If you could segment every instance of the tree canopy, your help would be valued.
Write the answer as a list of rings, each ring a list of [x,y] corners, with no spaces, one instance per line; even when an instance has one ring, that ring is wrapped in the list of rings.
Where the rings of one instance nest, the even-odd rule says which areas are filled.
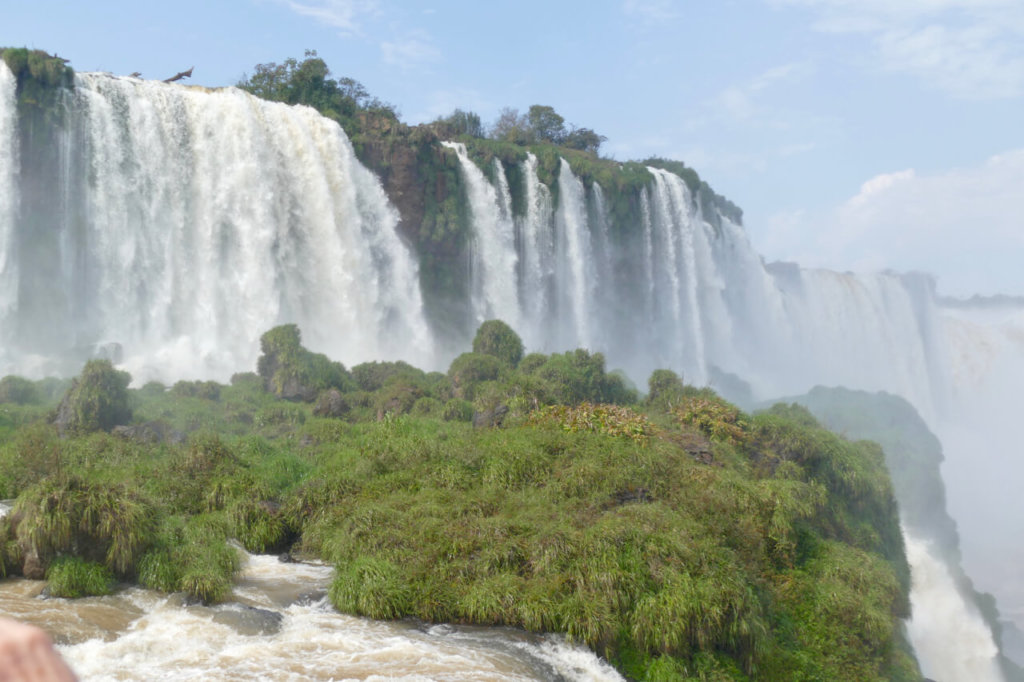
[[[264,99],[292,104],[304,104],[315,108],[322,114],[340,122],[350,120],[360,111],[373,111],[397,118],[393,106],[371,95],[361,83],[349,77],[333,78],[328,67],[315,50],[307,50],[302,61],[290,57],[280,64],[272,62],[257,65],[253,74],[238,83],[237,87]]]
[[[601,145],[607,138],[588,128],[579,128],[571,124],[566,124],[564,117],[557,113],[552,106],[535,104],[530,107],[526,114],[521,114],[517,109],[509,107],[502,109],[490,132],[490,138],[522,145],[541,143],[550,143],[584,151],[597,155]]]

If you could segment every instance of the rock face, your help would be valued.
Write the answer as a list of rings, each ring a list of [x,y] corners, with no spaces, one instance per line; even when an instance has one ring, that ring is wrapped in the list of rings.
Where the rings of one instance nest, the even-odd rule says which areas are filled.
[[[182,444],[187,440],[184,433],[173,428],[165,422],[159,421],[150,421],[140,424],[115,426],[110,433],[114,435],[143,444],[155,444],[159,443],[176,444]]]
[[[34,580],[43,580],[45,577],[45,569],[38,553],[34,549],[30,549],[24,553],[22,569],[22,573],[26,578]]]
[[[483,411],[475,411],[472,421],[474,428],[483,428],[500,427],[509,410],[507,405],[502,404],[491,409]]]
[[[314,415],[324,417],[342,418],[351,410],[351,406],[342,393],[336,389],[333,388],[321,394],[313,410]]]

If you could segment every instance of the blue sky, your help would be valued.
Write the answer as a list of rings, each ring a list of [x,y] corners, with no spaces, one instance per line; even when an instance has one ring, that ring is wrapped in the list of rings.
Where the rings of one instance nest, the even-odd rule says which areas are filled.
[[[1024,2],[1017,0],[622,0],[599,2],[423,2],[372,0],[177,0],[173,3],[33,1],[3,8],[0,45],[25,45],[57,52],[79,69],[164,78],[195,65],[193,83],[210,86],[232,85],[261,62],[279,61],[315,48],[337,75],[354,77],[373,94],[396,105],[407,123],[427,121],[458,107],[473,110],[490,123],[506,105],[523,110],[536,103],[551,105],[570,122],[608,136],[603,152],[623,161],[657,155],[683,160],[745,210],[747,231],[764,257],[844,270],[892,269],[932,271],[945,294],[1024,293]]]

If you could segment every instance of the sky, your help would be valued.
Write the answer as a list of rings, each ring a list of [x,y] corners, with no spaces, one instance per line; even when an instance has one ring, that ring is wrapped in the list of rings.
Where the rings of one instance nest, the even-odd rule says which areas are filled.
[[[956,296],[1024,293],[1024,0],[677,0],[425,2],[373,0],[179,0],[173,2],[32,0],[0,9],[0,45],[41,48],[67,58],[78,71],[105,71],[163,79],[194,66],[192,83],[212,87],[233,85],[260,65],[317,50],[337,77],[354,77],[376,96],[395,105],[406,123],[426,122],[461,107],[492,123],[504,107],[552,106],[570,123],[607,136],[601,153],[622,161],[658,156],[682,160],[744,210],[747,233],[764,258],[840,270],[919,270],[933,273],[940,293]]]

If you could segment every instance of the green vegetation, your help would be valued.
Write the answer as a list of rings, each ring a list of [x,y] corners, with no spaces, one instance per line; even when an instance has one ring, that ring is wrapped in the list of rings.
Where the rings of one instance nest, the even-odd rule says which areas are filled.
[[[955,522],[946,511],[945,490],[940,471],[943,455],[939,441],[913,407],[905,399],[885,393],[871,393],[840,388],[816,387],[807,394],[793,398],[794,405],[773,407],[812,422],[816,417],[829,428],[852,437],[876,440],[883,449],[900,507],[901,521],[914,535],[930,539],[933,549],[944,557],[962,593],[975,604],[993,633],[1000,648],[999,662],[1005,679],[1013,681],[1024,680],[1024,670],[1003,654],[1002,637],[1003,625],[993,596],[976,590],[971,580],[960,567],[959,539]]]
[[[347,130],[362,127],[366,115],[393,120],[397,120],[397,116],[392,106],[370,95],[362,84],[348,77],[332,78],[328,67],[315,50],[307,50],[302,61],[290,57],[280,64],[274,62],[256,65],[254,74],[237,83],[237,87],[264,99],[292,104],[301,104],[313,107],[325,116],[338,122]]]
[[[101,564],[85,561],[76,557],[61,557],[50,564],[46,572],[46,577],[50,594],[55,597],[76,598],[87,596],[95,596],[111,594],[114,584],[114,577],[110,570]]]
[[[40,50],[31,50],[27,48],[0,47],[0,57],[18,80],[17,88],[19,108],[25,113],[35,110],[52,112],[60,89],[73,87],[74,79],[74,71],[63,59]]]
[[[302,347],[300,331],[295,324],[278,326],[262,335],[260,342],[262,354],[257,367],[259,375],[265,380],[267,389],[279,397],[292,400],[312,401],[321,391],[331,388],[344,390],[352,384],[351,377],[341,363],[331,361],[325,355],[311,352]]]
[[[478,114],[460,108],[427,124],[409,126],[400,121],[394,108],[370,95],[360,83],[348,77],[335,78],[315,51],[307,51],[304,58],[257,65],[254,73],[237,84],[240,88],[268,100],[311,106],[343,126],[360,161],[375,172],[401,215],[399,230],[416,251],[426,311],[444,342],[462,342],[472,331],[472,322],[461,303],[467,299],[470,278],[468,267],[472,228],[469,206],[456,155],[439,142],[452,139],[465,143],[471,159],[493,180],[496,159],[509,184],[513,216],[522,218],[527,210],[522,163],[530,152],[537,157],[537,176],[549,189],[556,208],[559,201],[559,176],[562,158],[587,187],[600,186],[614,250],[635,241],[642,193],[654,180],[646,165],[659,166],[685,179],[696,201],[704,207],[704,217],[717,227],[719,211],[739,223],[743,217],[738,207],[716,193],[682,162],[657,159],[621,163],[598,155],[605,137],[588,128],[571,125],[551,106],[534,104],[524,114],[507,107],[490,127],[484,125]]]
[[[126,424],[131,418],[127,389],[130,382],[130,374],[115,369],[109,360],[95,359],[86,364],[79,378],[72,382],[58,409],[56,421],[60,433],[81,435],[100,430],[108,431],[118,424]]]
[[[521,339],[507,324],[500,320],[485,321],[479,328],[473,341],[473,352],[483,354],[491,355],[499,359],[509,368],[516,368],[523,355],[524,347]]]
[[[238,374],[228,386],[191,381],[126,390],[134,421],[114,434],[77,428],[60,438],[45,405],[4,403],[8,424],[0,430],[0,488],[17,503],[0,525],[5,573],[47,577],[53,595],[102,594],[119,579],[166,591],[185,591],[209,603],[228,598],[239,559],[231,538],[255,552],[285,551],[321,557],[338,568],[329,599],[341,611],[374,617],[510,626],[561,633],[594,649],[635,680],[915,680],[921,677],[901,637],[899,619],[908,614],[907,571],[889,479],[877,445],[845,441],[824,430],[805,411],[782,407],[753,417],[666,370],[651,375],[651,394],[644,402],[588,351],[522,357],[521,340],[502,322],[483,324],[472,351],[455,360],[447,374],[428,373],[401,362],[365,362],[350,371],[303,348],[297,327],[277,327],[263,336],[260,374]],[[280,387],[294,378],[319,392],[311,402],[286,400]],[[88,377],[117,371],[91,362],[67,394],[94,383]],[[29,382],[40,401],[50,394],[41,383]]]

